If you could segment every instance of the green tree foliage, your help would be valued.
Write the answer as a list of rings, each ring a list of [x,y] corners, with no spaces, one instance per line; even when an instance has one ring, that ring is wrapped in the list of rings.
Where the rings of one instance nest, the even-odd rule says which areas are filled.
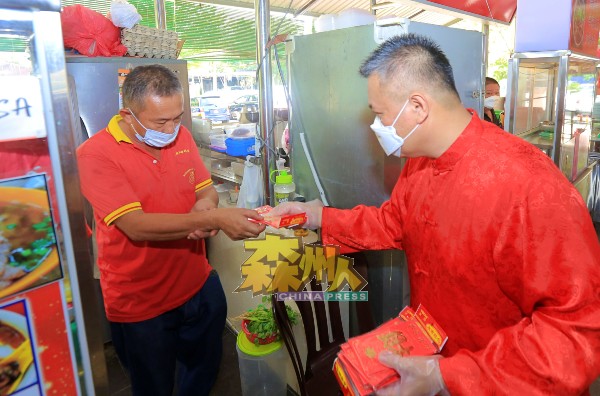
[[[496,69],[493,73],[493,78],[494,78],[498,81],[509,78],[508,77],[508,59],[504,58],[498,58],[493,64]]]

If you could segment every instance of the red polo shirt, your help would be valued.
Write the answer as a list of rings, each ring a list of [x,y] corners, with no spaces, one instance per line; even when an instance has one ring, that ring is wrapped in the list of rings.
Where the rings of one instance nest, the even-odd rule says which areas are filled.
[[[121,216],[134,210],[142,210],[146,213],[189,213],[196,200],[195,193],[212,184],[210,174],[204,166],[190,132],[182,126],[175,142],[161,150],[161,157],[159,161],[133,143],[121,129],[118,123],[121,117],[117,115],[110,122],[107,128],[99,132],[78,148],[77,153],[82,192],[92,205],[96,222],[96,239],[98,247],[98,263],[105,306],[108,319],[115,322],[134,322],[153,318],[184,303],[202,287],[211,269],[206,258],[204,242],[185,239],[169,241],[155,241],[135,242],[128,238],[113,222]]]

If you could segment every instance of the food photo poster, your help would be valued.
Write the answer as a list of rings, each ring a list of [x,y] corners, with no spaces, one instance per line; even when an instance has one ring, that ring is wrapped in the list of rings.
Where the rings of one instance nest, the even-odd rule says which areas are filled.
[[[57,235],[49,200],[48,185],[45,174],[36,174],[22,177],[0,180],[0,299],[54,281],[63,277],[57,243]]]

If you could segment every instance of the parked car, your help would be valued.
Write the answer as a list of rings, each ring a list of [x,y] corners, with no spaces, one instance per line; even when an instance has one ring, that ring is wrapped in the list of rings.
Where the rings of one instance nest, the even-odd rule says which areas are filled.
[[[254,107],[258,105],[258,93],[252,93],[246,94],[241,96],[236,99],[228,106],[230,114],[232,119],[239,120],[242,111],[246,105],[251,105]]]
[[[207,93],[199,97],[195,97],[191,99],[191,110],[192,116],[197,116],[214,121],[228,122],[230,119],[230,114],[226,104],[226,99],[217,93]]]

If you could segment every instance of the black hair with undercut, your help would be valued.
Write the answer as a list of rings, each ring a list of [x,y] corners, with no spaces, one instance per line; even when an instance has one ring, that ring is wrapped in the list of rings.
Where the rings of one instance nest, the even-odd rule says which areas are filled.
[[[127,76],[122,88],[123,102],[124,107],[129,108],[134,108],[139,111],[143,109],[145,99],[149,96],[156,96],[165,97],[174,95],[183,92],[182,85],[174,72],[165,66],[155,64],[135,67]]]
[[[399,83],[403,86],[412,87],[431,88],[437,90],[442,89],[459,96],[455,85],[452,68],[446,56],[437,44],[425,36],[410,33],[391,37],[383,43],[364,61],[359,70],[360,74],[366,78],[376,73],[382,81],[386,82],[390,81]]]

